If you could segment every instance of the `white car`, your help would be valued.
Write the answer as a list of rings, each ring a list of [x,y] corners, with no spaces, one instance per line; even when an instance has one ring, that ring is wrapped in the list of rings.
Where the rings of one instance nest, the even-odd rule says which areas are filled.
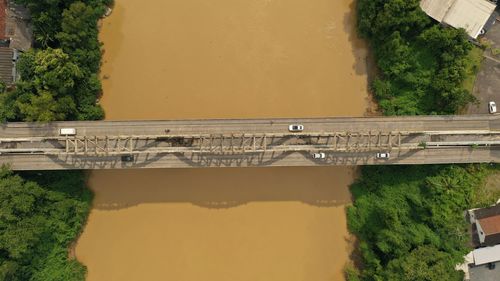
[[[71,136],[77,135],[76,134],[76,128],[61,128],[60,131],[60,135]]]
[[[326,154],[321,152],[322,153],[313,153],[312,155],[313,159],[324,159],[326,158]]]
[[[489,113],[492,114],[493,114],[497,112],[496,103],[492,101],[491,100],[488,104]]]
[[[289,131],[292,132],[300,132],[304,130],[304,126],[300,124],[293,124],[289,125]]]
[[[377,159],[389,159],[390,157],[390,153],[386,152],[382,153],[377,153],[376,156]]]

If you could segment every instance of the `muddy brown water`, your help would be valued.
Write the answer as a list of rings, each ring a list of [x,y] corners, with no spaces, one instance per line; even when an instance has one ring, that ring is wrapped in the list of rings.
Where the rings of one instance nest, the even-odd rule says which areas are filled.
[[[104,94],[101,100],[108,120],[291,117],[363,116],[368,104],[365,45],[354,35],[353,0],[219,0],[213,1],[191,0],[116,0],[114,13],[102,23],[101,39],[104,43],[105,53],[102,71]],[[348,186],[354,178],[354,169],[349,167],[293,168],[200,169],[92,171],[88,183],[96,193],[93,210],[75,249],[77,258],[87,266],[89,281],[167,280],[248,281],[343,280],[342,269],[349,257],[351,247],[347,230],[344,207],[351,201]]]

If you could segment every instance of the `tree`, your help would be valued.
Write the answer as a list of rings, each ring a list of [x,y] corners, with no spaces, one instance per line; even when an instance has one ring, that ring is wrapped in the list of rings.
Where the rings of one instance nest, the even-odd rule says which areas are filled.
[[[381,280],[410,281],[461,280],[461,274],[455,270],[454,266],[463,260],[463,255],[468,252],[467,243],[469,238],[463,216],[463,211],[474,206],[474,202],[469,198],[475,198],[482,188],[480,183],[484,177],[485,169],[481,166],[437,166],[417,166],[407,167],[403,166],[369,167],[363,168],[361,177],[351,188],[355,201],[353,205],[347,209],[348,224],[350,231],[357,235],[364,264],[361,274],[361,279],[367,281]]]
[[[418,281],[440,281],[444,280],[451,281],[459,281],[463,280],[463,272],[456,271],[450,255],[431,246],[420,246],[413,250],[407,255],[399,259],[392,260],[388,265],[385,275],[385,280]]]
[[[68,95],[79,79],[83,78],[83,74],[79,66],[72,62],[68,54],[64,53],[62,49],[53,49],[50,48],[35,52],[33,66],[33,79],[34,87],[39,91],[47,90],[51,92],[53,96],[59,96]]]
[[[61,20],[61,16],[64,10],[68,9],[73,2],[81,2],[76,0],[14,0],[18,3],[27,7],[31,12],[34,29],[36,43],[40,46],[44,48],[48,47],[57,48],[60,46],[56,35],[62,30]],[[105,5],[110,5],[113,0],[83,0],[89,7],[102,7]]]
[[[19,118],[28,121],[46,121],[63,120],[69,117],[76,115],[76,106],[73,95],[75,86],[82,77],[82,73],[79,67],[70,60],[69,56],[60,49],[51,49],[49,48],[45,50],[30,51],[21,57],[20,68],[21,75],[31,78],[30,80],[19,83],[15,91],[9,95],[16,98],[14,104],[20,114]]]
[[[85,269],[74,261],[67,258],[67,246],[77,234],[83,223],[89,211],[89,203],[84,196],[56,190],[42,187],[34,181],[27,181],[3,167],[0,171],[0,280],[59,280],[64,281],[83,280]],[[60,181],[82,189],[82,178],[74,173],[59,172],[56,180],[48,174],[53,180],[52,185]],[[72,181],[69,177],[73,177]]]
[[[59,40],[61,48],[73,58],[78,65],[91,73],[95,73],[99,70],[101,58],[101,46],[98,40],[98,32],[97,21],[103,13],[104,8],[101,4],[95,8],[79,1],[71,4],[62,14],[61,31],[56,34],[56,38]]]

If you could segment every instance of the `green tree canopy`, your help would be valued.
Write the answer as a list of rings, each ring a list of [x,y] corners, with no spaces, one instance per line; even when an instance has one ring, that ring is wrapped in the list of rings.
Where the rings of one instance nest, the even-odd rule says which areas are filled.
[[[31,79],[20,82],[14,92],[5,94],[11,97],[5,97],[6,101],[10,100],[16,108],[20,118],[29,121],[45,121],[64,120],[69,117],[76,115],[76,106],[73,93],[75,86],[82,77],[82,73],[77,65],[70,60],[69,56],[60,49],[31,50],[21,57],[20,68],[21,75]]]
[[[3,167],[0,171],[0,280],[34,280],[39,281],[58,280],[62,281],[77,280],[82,280],[85,269],[75,261],[67,260],[67,247],[77,234],[82,225],[89,210],[88,196],[81,197],[83,189],[81,176],[73,172],[67,173],[58,173],[58,179],[53,181],[53,185],[72,184],[74,192],[64,192],[49,188],[43,188],[37,183],[33,181],[27,181]]]

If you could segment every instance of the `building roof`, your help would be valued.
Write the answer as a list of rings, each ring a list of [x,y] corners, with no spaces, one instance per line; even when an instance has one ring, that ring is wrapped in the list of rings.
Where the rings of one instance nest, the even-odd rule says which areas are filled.
[[[473,253],[474,259],[474,263],[476,266],[492,262],[500,261],[500,245],[496,245],[496,246],[480,248],[474,250]]]
[[[13,0],[8,0],[8,8],[12,16],[24,20],[29,20],[31,19],[31,15],[29,11],[29,9],[22,5],[15,3],[15,1]],[[0,0],[1,1],[6,1],[4,0]]]
[[[495,234],[486,235],[485,238],[484,243],[483,241],[482,246],[492,246],[500,244],[500,233],[493,233]]]
[[[5,84],[10,85],[14,82],[14,65],[13,60],[14,50],[10,48],[4,47],[0,47],[0,81],[4,82]]]
[[[500,215],[495,215],[497,216],[493,216],[485,218],[479,219],[479,222],[483,230],[485,235],[490,235],[500,233]]]
[[[423,0],[419,3],[423,11],[431,17],[437,21],[442,22],[448,11],[455,1],[456,0],[443,0],[439,1],[433,0]]]
[[[431,17],[438,21],[456,28],[464,28],[469,36],[473,38],[477,38],[486,23],[493,13],[496,7],[496,5],[486,0],[422,0],[420,3],[422,10]]]
[[[6,11],[6,2],[0,0],[0,39],[4,39],[5,38],[5,34],[6,16],[7,18]]]
[[[492,246],[500,243],[500,204],[489,207],[471,210],[468,213],[472,219],[471,221],[472,225],[471,229],[472,239],[472,243],[474,247],[485,246]],[[485,236],[484,242],[482,243],[479,242],[479,235],[478,230],[474,222],[478,222]]]
[[[26,51],[32,47],[33,38],[33,34],[32,27],[29,21],[31,17],[28,11],[25,7],[16,4],[11,0],[9,0],[9,7],[6,11],[5,35],[10,38],[10,47],[17,50]]]
[[[500,215],[500,204],[496,204],[496,205],[484,208],[477,209],[473,210],[473,211],[475,218],[479,220],[485,218]]]

